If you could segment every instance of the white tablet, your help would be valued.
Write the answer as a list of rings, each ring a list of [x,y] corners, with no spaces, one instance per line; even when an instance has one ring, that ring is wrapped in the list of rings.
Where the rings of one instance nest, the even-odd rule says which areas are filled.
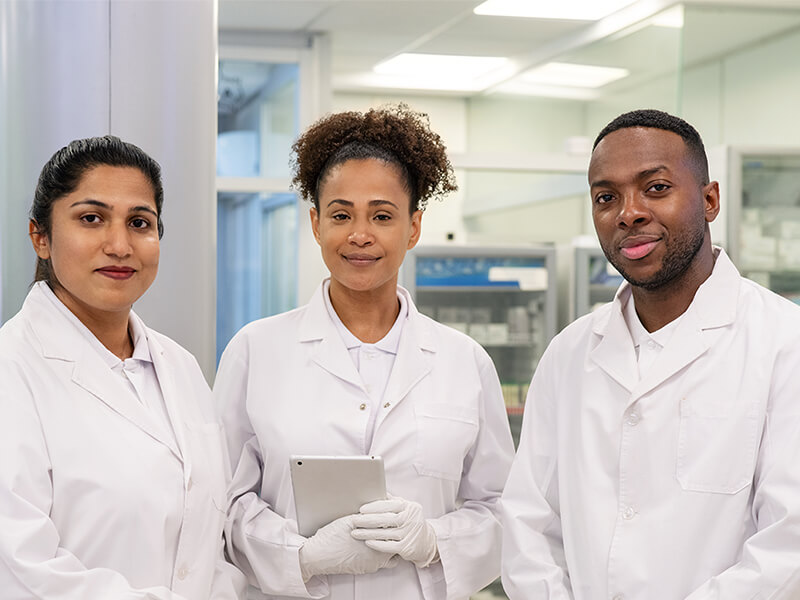
[[[386,498],[386,492],[383,459],[379,456],[299,456],[295,455],[290,457],[290,468],[299,534],[308,537],[314,535],[319,528],[342,516],[357,513],[362,505],[369,502]]]

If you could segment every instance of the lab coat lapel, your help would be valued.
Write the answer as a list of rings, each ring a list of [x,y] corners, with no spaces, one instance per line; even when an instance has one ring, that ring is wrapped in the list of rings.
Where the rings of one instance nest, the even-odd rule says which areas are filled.
[[[134,424],[159,442],[165,443],[163,435],[155,425],[148,411],[126,387],[117,374],[113,372],[79,331],[59,311],[41,289],[34,287],[25,302],[23,309],[31,328],[39,343],[43,357],[50,360],[72,363],[71,381],[104,403],[111,409]],[[40,282],[37,286],[46,285]]]
[[[712,274],[698,289],[692,302],[681,318],[672,336],[653,364],[634,390],[632,400],[636,399],[658,386],[701,356],[710,348],[712,341],[712,330],[729,325],[735,320],[741,278],[738,272],[723,251],[720,250]]]
[[[110,370],[94,350],[87,344],[83,350],[81,358],[75,362],[72,377],[73,382],[95,396],[119,414],[133,423],[151,437],[169,447],[171,451],[175,452],[174,444],[170,443],[164,432],[155,424],[151,415],[147,409],[131,391],[126,388],[119,375]]]
[[[407,397],[410,392],[432,369],[430,353],[435,352],[432,333],[431,329],[419,314],[406,290],[399,288],[400,292],[404,294],[408,303],[409,314],[402,330],[397,353],[383,398],[382,407],[376,420],[376,433],[389,413]]]
[[[626,283],[621,286],[608,310],[597,314],[593,329],[593,333],[600,338],[598,343],[590,352],[589,359],[610,377],[629,392],[633,390],[638,379],[638,372],[634,347],[628,328],[623,316],[622,309],[623,304],[628,298],[630,294],[629,285]]]
[[[147,334],[147,341],[171,426],[175,439],[169,437],[169,431],[163,432],[166,437],[162,440],[168,446],[178,459],[182,461],[190,456],[186,446],[183,421],[188,416],[187,407],[182,406],[182,399],[190,394],[190,390],[179,390],[174,378],[176,373],[174,365],[170,366],[165,350],[148,328],[144,327]],[[132,313],[131,318],[138,318],[138,316]],[[191,402],[193,398],[191,396],[187,399]]]
[[[304,313],[298,330],[299,342],[312,344],[311,351],[311,359],[318,365],[336,377],[345,381],[363,390],[363,383],[359,374],[335,325],[327,311],[324,300],[324,287],[320,285]]]

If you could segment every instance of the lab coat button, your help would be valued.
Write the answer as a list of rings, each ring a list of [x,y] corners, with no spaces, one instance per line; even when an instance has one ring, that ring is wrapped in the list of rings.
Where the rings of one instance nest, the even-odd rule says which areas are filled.
[[[384,405],[384,408],[388,408],[390,407],[390,403],[388,402],[387,401]]]
[[[628,415],[626,422],[628,425],[634,427],[639,424],[641,418],[639,414],[634,412]]]
[[[362,411],[366,409],[366,405],[367,404],[364,403],[360,404],[359,409],[362,410]]]
[[[189,569],[185,567],[182,567],[178,569],[177,575],[180,580],[185,580],[189,573]]]
[[[193,480],[190,476],[187,482],[187,488],[186,486],[187,491],[191,491],[191,490],[193,486]]]
[[[634,508],[630,506],[625,506],[622,511],[622,515],[623,519],[628,520],[629,520],[633,519],[636,514],[636,512]]]

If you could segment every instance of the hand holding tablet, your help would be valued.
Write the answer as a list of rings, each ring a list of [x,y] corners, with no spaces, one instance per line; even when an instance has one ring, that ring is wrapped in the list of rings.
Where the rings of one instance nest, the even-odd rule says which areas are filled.
[[[290,456],[290,468],[299,534],[308,537],[314,535],[317,530],[341,517],[357,514],[361,506],[373,501],[386,499],[386,489],[383,460],[380,456],[296,456]]]

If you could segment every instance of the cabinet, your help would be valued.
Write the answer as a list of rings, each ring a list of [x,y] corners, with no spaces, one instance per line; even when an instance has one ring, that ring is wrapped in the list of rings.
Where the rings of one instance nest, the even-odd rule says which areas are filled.
[[[555,248],[551,247],[426,246],[414,248],[407,256],[401,273],[401,283],[411,292],[419,311],[444,324],[464,332],[483,346],[491,356],[499,375],[514,437],[517,443],[523,405],[534,369],[546,346],[555,333],[556,319]]]
[[[728,178],[729,185],[728,249],[734,262],[744,276],[749,278],[800,304],[800,149],[737,148],[730,150]]]

